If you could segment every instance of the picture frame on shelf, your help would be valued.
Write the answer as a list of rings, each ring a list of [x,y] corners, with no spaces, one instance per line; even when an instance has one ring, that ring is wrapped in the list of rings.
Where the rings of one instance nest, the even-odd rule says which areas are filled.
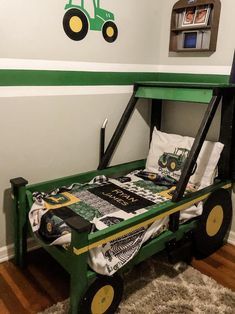
[[[184,12],[183,11],[182,27],[198,26],[203,25],[207,25],[208,23],[211,7],[208,5],[203,5],[205,6],[191,7],[186,8]]]
[[[204,5],[206,6],[201,6],[197,8],[195,13],[194,20],[194,25],[207,25],[208,23],[211,7],[208,5]]]
[[[183,14],[182,26],[185,27],[185,26],[189,27],[187,26],[192,26],[194,23],[196,11],[196,7],[188,7],[190,8],[186,8]]]

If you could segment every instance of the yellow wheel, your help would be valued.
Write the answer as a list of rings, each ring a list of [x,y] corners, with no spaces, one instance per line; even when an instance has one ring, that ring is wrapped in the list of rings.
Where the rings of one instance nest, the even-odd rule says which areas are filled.
[[[213,207],[208,216],[206,223],[206,233],[211,237],[215,236],[219,231],[221,227],[223,222],[224,216],[223,207],[222,209],[221,205],[215,205],[217,206]]]
[[[94,296],[91,305],[91,312],[95,314],[96,313],[105,313],[110,307],[113,301],[114,297],[114,290],[112,286],[113,285],[105,285],[98,290]]]
[[[170,165],[171,170],[174,171],[176,169],[176,165],[175,161],[172,161]]]
[[[88,289],[83,298],[80,305],[80,309],[82,314],[110,314],[114,313],[118,306],[121,300],[123,291],[123,279],[119,276],[116,275],[112,277],[104,276],[99,276],[91,285]]]
[[[80,10],[76,9],[69,9],[65,14],[63,20],[63,27],[66,34],[69,38],[76,41],[81,40],[87,35],[89,25],[88,22],[86,15]]]
[[[204,257],[208,256],[217,250],[223,243],[225,237],[229,229],[231,223],[232,217],[232,206],[231,195],[227,190],[223,189],[219,189],[210,194],[203,206],[203,211],[198,223],[198,227],[195,231],[194,240],[195,252],[197,257]]]
[[[152,181],[157,179],[157,174],[153,173],[149,173],[148,175],[148,179]]]
[[[118,30],[116,25],[114,25],[116,24],[110,21],[109,21],[107,22],[103,25],[102,31],[103,35],[103,36],[106,41],[112,43],[110,42],[114,42],[117,38],[118,34]]]
[[[174,158],[169,158],[167,162],[167,169],[171,172],[178,171],[179,169],[177,162]]]
[[[76,16],[72,16],[70,20],[69,21],[69,28],[70,28],[72,32],[77,33],[81,32],[81,31],[83,27],[83,23],[80,17]]]

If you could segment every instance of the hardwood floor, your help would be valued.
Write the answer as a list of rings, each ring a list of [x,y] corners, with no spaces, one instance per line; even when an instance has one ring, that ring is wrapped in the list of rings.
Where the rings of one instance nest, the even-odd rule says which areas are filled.
[[[63,300],[69,296],[69,276],[47,253],[42,250],[38,250],[29,253],[28,264],[28,268],[24,270],[17,268],[12,261],[6,262],[0,264],[0,314],[34,314],[58,302]],[[227,244],[218,251],[209,257],[203,260],[193,260],[192,265],[201,272],[213,278],[221,284],[235,291],[235,246]]]
[[[214,279],[219,283],[224,286],[229,288],[235,292],[235,246],[229,245],[231,244],[226,244],[215,253],[203,260],[192,260],[192,266],[197,269],[201,272]]]
[[[40,249],[29,253],[27,269],[22,270],[15,266],[12,261],[0,264],[0,314],[10,313],[25,314],[31,313],[33,314],[69,297],[69,276],[45,251]]]

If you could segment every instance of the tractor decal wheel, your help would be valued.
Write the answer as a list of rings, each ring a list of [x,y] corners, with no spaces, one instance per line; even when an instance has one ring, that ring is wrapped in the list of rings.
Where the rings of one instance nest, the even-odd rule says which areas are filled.
[[[80,307],[82,314],[110,314],[114,313],[118,306],[121,300],[123,291],[123,281],[121,277],[117,275],[112,277],[104,276],[100,276],[91,284],[81,302]]]
[[[210,194],[203,206],[203,211],[201,216],[199,220],[198,226],[194,233],[195,251],[196,257],[204,257],[208,256],[217,250],[221,246],[230,226],[232,218],[232,205],[230,193],[224,189],[220,189]]]
[[[81,32],[83,25],[81,18],[77,16],[72,16],[69,22],[69,26],[71,30],[75,33],[77,33]]]
[[[117,38],[118,34],[118,30],[116,25],[114,25],[116,24],[110,21],[109,21],[107,22],[103,25],[102,31],[103,35],[103,36],[106,41],[110,43],[114,42]]]
[[[88,21],[86,16],[81,10],[75,9],[69,9],[65,14],[63,20],[63,27],[66,34],[70,39],[77,41],[82,40],[87,34],[89,26]]]

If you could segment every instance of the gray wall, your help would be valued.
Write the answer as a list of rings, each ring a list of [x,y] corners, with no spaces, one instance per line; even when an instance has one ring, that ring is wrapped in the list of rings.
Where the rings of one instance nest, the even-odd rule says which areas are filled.
[[[0,6],[1,35],[2,43],[0,53],[0,57],[5,58],[39,59],[54,60],[61,60],[82,61],[112,63],[142,63],[156,63],[156,52],[159,46],[157,38],[152,40],[155,36],[155,31],[158,27],[159,21],[156,17],[157,8],[155,0],[148,0],[148,6],[145,1],[127,0],[101,0],[101,7],[115,13],[115,22],[118,26],[119,36],[116,42],[112,44],[105,42],[101,32],[90,31],[84,40],[78,42],[70,40],[63,31],[62,22],[65,11],[64,8],[66,1],[50,0],[51,1],[43,0],[38,1],[34,0],[26,0],[8,1],[2,0]],[[74,0],[74,3],[79,3],[81,0]],[[6,12],[10,12],[11,18],[9,16]],[[84,3],[93,2],[89,0]]]
[[[101,95],[93,89],[92,94],[82,96],[79,89],[71,94],[65,92],[66,96],[58,94],[64,91],[63,87],[58,87],[54,96],[49,96],[54,88],[39,88],[29,87],[23,90],[23,97],[18,97],[22,90],[20,87],[0,88],[0,105],[1,109],[0,122],[1,161],[0,198],[0,248],[12,242],[13,221],[9,206],[9,179],[13,177],[22,176],[28,179],[30,183],[51,179],[97,168],[99,153],[99,134],[100,128],[105,118],[109,119],[107,130],[107,143],[131,95],[130,91],[124,92],[122,88]],[[0,4],[0,21],[1,37],[0,60],[4,67],[19,59],[23,68],[32,66],[31,59],[38,60],[60,60],[58,65],[67,66],[61,61],[86,62],[94,69],[98,63],[99,68],[106,70],[106,63],[114,63],[126,70],[126,64],[133,64],[132,68],[148,64],[156,64],[156,53],[159,41],[151,39],[155,36],[155,31],[159,22],[155,17],[157,8],[155,0],[148,0],[148,6],[143,2],[129,1],[101,0],[102,7],[114,13],[119,32],[118,40],[112,44],[105,42],[100,32],[89,32],[87,36],[83,41],[77,42],[70,40],[65,34],[62,27],[62,22],[66,1],[48,0],[37,1],[33,0],[20,0],[12,2],[3,0]],[[145,158],[148,150],[149,131],[148,127],[149,107],[144,105],[136,111],[121,141],[113,159],[112,164]],[[35,94],[35,90],[39,96],[27,97],[31,92]],[[10,91],[10,97],[5,97],[6,90]]]
[[[41,97],[23,97],[0,99],[2,113],[0,117],[1,165],[1,178],[0,183],[2,212],[1,217],[0,247],[12,242],[12,216],[9,204],[9,179],[15,177],[22,176],[33,183],[96,169],[98,165],[99,151],[99,131],[105,117],[109,120],[107,127],[107,143],[129,99],[129,94],[115,95]],[[146,101],[146,106],[138,106],[127,128],[112,162],[114,164],[145,158],[148,150],[149,133],[148,122],[148,107]]]
[[[170,25],[169,20],[164,17],[169,16],[172,7],[176,1],[175,0],[171,0],[162,2],[161,9],[162,13],[160,17],[161,18],[160,43],[161,48],[158,55],[158,64],[162,65],[162,70],[166,66],[167,71],[171,72],[171,65],[174,72],[177,70],[182,73],[182,66],[187,66],[189,72],[192,68],[192,73],[194,73],[196,65],[196,71],[203,74],[210,74],[210,71],[214,71],[213,67],[217,67],[218,74],[226,74],[224,68],[232,64],[233,53],[235,48],[235,36],[232,35],[235,28],[234,11],[235,13],[235,2],[231,0],[221,0],[221,13],[216,53],[203,53],[199,55],[195,53],[169,53],[169,33]],[[199,122],[204,110],[204,105],[196,106],[185,104],[177,104],[167,103],[164,113],[164,121],[163,126],[165,131],[172,132],[194,136],[196,132]],[[217,140],[218,136],[220,121],[220,111],[219,109],[215,121],[213,124],[207,137],[212,140]],[[235,217],[233,220],[232,231],[235,231]],[[235,195],[233,192],[233,202],[235,205]]]

